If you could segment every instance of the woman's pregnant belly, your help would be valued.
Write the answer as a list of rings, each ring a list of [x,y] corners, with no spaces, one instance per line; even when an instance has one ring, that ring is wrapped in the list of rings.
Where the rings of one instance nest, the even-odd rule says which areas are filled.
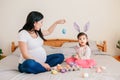
[[[28,51],[28,53],[39,60],[39,62],[44,63],[46,60],[46,52],[44,48],[40,47],[40,48],[33,49]]]

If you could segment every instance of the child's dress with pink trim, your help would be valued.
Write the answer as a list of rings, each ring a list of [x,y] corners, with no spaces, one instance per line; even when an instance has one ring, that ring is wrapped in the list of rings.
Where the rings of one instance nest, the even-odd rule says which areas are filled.
[[[71,65],[72,64],[78,65],[79,66],[83,68],[88,68],[92,67],[96,65],[96,62],[92,59],[90,59],[91,52],[91,48],[90,50],[89,46],[85,45],[87,46],[81,47],[80,46],[76,48],[76,51],[79,56],[78,57],[80,58],[76,58],[72,56],[68,58],[65,60],[67,64]]]

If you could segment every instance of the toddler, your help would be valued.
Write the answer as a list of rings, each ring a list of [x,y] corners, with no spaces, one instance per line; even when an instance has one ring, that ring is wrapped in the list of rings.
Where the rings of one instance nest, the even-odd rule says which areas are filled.
[[[76,54],[71,57],[66,59],[66,63],[70,65],[73,65],[74,64],[79,66],[83,68],[88,68],[92,67],[96,65],[96,62],[92,59],[90,59],[91,53],[91,48],[90,50],[88,42],[88,38],[87,34],[86,34],[82,32],[80,32],[77,36],[77,38],[79,43],[80,44],[75,47],[76,53]]]

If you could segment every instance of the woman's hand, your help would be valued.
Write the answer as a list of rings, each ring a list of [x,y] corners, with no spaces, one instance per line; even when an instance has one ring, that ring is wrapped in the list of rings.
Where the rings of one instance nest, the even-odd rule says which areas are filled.
[[[45,68],[49,71],[51,70],[50,65],[46,63],[44,63],[43,66]]]
[[[61,19],[59,20],[58,20],[54,23],[57,24],[64,24],[66,22],[65,19]]]
[[[42,32],[44,36],[50,35],[53,31],[57,25],[58,24],[64,24],[66,22],[65,19],[61,19],[56,21],[47,29],[49,30],[45,30]]]

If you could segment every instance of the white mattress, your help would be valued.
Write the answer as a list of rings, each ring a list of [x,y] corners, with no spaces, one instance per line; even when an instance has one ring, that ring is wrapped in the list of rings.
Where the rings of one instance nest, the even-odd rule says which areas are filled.
[[[0,80],[120,80],[120,62],[119,62],[112,57],[107,55],[92,55],[92,59],[93,58],[96,60],[97,64],[97,66],[105,66],[106,68],[103,72],[99,73],[97,73],[95,68],[83,69],[82,69],[78,71],[74,71],[63,73],[59,73],[55,75],[51,74],[51,72],[46,72],[37,74],[33,74],[19,73],[17,68],[18,64],[18,56],[11,54],[13,55],[10,55],[0,61]],[[83,78],[82,75],[83,73],[87,73],[90,75],[86,78]]]

